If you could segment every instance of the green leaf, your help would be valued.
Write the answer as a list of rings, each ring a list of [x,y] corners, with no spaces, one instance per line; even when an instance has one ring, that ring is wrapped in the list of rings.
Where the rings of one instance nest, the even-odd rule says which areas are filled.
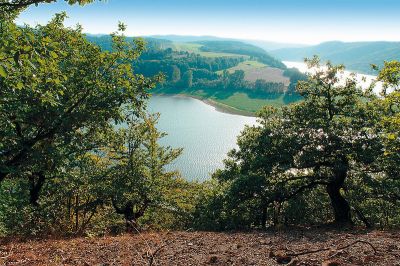
[[[57,52],[56,54],[54,51],[51,51],[50,54],[52,58],[58,58]]]
[[[42,58],[38,57],[37,60],[39,63],[39,64],[44,65],[45,63],[45,62]]]
[[[0,65],[0,76],[4,78],[7,77],[7,73],[4,67]]]
[[[17,84],[17,88],[21,90],[24,86],[22,82],[18,82]]]

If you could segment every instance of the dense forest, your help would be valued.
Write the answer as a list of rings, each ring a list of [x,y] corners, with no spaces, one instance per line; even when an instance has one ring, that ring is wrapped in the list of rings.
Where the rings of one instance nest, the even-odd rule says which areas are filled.
[[[231,53],[238,56],[205,57],[192,52],[182,51],[177,51],[173,49],[174,45],[171,41],[161,39],[145,38],[146,48],[141,54],[139,58],[132,64],[137,74],[142,74],[146,77],[150,77],[161,73],[165,75],[165,80],[159,84],[157,92],[173,91],[174,93],[178,93],[182,90],[189,89],[201,89],[215,93],[222,92],[244,92],[254,97],[262,98],[280,95],[284,94],[291,101],[295,101],[299,99],[299,95],[295,93],[295,88],[297,81],[306,79],[305,75],[301,73],[296,69],[287,69],[284,64],[270,56],[263,50],[255,46],[239,42],[231,41],[203,41],[198,43],[203,45],[199,50],[204,51]],[[243,70],[237,70],[232,73],[223,71],[236,66],[241,62],[246,61],[246,56],[269,66],[279,68],[284,70],[283,75],[290,78],[290,84],[287,88],[282,82],[268,82],[262,79],[253,82],[245,80],[245,75]],[[88,35],[88,40],[98,45],[104,50],[112,50],[111,38],[108,36],[92,36]],[[135,38],[127,37],[127,41],[131,41]],[[222,74],[218,74],[217,71],[222,71]]]
[[[244,129],[237,140],[238,148],[229,152],[223,168],[215,172],[211,180],[202,183],[186,181],[178,172],[167,171],[165,167],[179,156],[182,150],[161,146],[158,141],[166,134],[157,130],[158,115],[148,113],[146,106],[151,91],[158,86],[201,86],[224,90],[243,88],[260,93],[283,92],[282,85],[257,81],[253,84],[245,83],[241,70],[216,76],[215,70],[222,70],[239,63],[241,58],[206,58],[190,53],[174,51],[167,47],[168,42],[146,47],[143,40],[125,38],[126,25],[120,23],[117,30],[99,46],[88,40],[79,26],[72,28],[64,26],[66,13],[57,14],[47,25],[17,26],[15,16],[26,6],[42,1],[22,0],[11,3],[0,1],[0,174],[0,232],[1,236],[94,235],[150,229],[171,229],[218,230],[270,228],[293,225],[310,225],[331,223],[340,228],[355,226],[388,228],[400,226],[400,61],[385,62],[379,73],[378,80],[384,83],[384,91],[377,95],[370,89],[362,90],[354,76],[350,76],[343,83],[337,76],[345,67],[328,63],[323,68],[318,57],[307,60],[308,65],[318,70],[305,78],[293,69],[284,69],[292,81],[289,91],[300,95],[302,100],[278,109],[266,106],[258,114],[258,124]],[[68,1],[72,4],[92,1]],[[248,55],[263,60],[257,54]]]

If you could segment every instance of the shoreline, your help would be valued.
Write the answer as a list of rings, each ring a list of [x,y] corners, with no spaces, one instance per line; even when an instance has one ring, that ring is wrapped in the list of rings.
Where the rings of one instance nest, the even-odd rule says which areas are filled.
[[[177,94],[161,93],[153,93],[152,95],[164,96],[177,97],[191,98],[194,99],[199,100],[208,105],[214,107],[216,111],[233,115],[239,115],[249,117],[257,117],[255,113],[253,113],[235,108],[225,104],[219,102],[209,98],[203,98],[198,96],[187,94],[181,93]]]

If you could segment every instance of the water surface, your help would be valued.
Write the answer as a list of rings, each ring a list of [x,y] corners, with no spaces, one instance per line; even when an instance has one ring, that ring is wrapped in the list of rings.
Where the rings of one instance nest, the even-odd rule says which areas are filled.
[[[223,166],[222,160],[225,158],[228,151],[236,147],[236,139],[246,124],[254,124],[257,118],[230,114],[219,112],[215,108],[196,99],[186,97],[174,96],[158,96],[156,95],[151,97],[148,108],[150,112],[158,112],[161,114],[158,127],[162,131],[169,134],[160,141],[161,144],[176,147],[180,147],[184,148],[183,154],[171,165],[167,168],[179,170],[186,179],[193,180],[201,180],[208,179],[211,173]]]

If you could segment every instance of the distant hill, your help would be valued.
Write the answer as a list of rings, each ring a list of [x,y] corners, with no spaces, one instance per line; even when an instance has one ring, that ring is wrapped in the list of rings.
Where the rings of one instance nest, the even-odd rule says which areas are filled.
[[[162,39],[169,40],[173,42],[189,42],[208,41],[219,41],[234,40],[229,38],[224,38],[212,36],[200,36],[180,35],[152,35],[150,36],[145,36],[145,38],[149,38]]]
[[[169,40],[175,42],[190,42],[213,41],[238,41],[257,46],[267,51],[269,51],[284,48],[304,47],[307,46],[303,44],[285,43],[276,42],[260,40],[241,39],[231,38],[225,38],[213,36],[203,36],[169,35],[151,35],[150,38],[162,39]]]
[[[281,60],[286,61],[302,61],[307,57],[311,57],[314,55],[318,55],[323,60],[329,60],[336,64],[344,64],[348,70],[369,74],[376,74],[376,72],[371,69],[371,64],[375,64],[382,67],[384,61],[396,60],[400,60],[400,42],[356,42],[348,43],[335,41],[318,44],[314,46],[298,48],[287,48],[270,51],[269,53]]]
[[[279,49],[288,48],[300,48],[307,47],[309,46],[304,44],[290,43],[284,43],[268,41],[258,40],[240,40],[242,41],[259,47],[267,51],[268,52]]]

